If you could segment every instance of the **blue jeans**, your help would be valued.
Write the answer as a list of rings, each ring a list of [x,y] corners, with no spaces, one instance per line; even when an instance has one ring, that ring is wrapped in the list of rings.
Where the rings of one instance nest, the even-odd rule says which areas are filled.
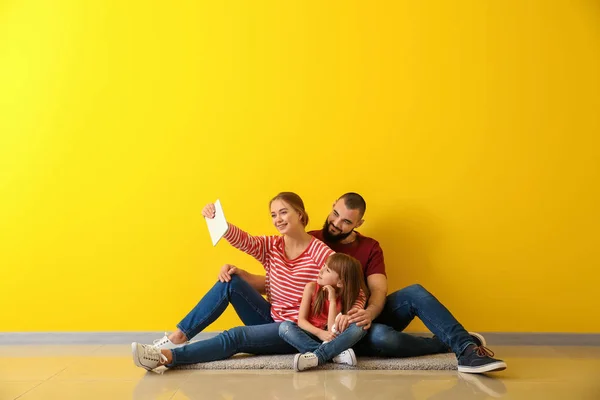
[[[415,284],[388,295],[384,309],[380,315],[375,320],[367,335],[355,349],[359,355],[393,357],[409,357],[448,352],[448,346],[458,357],[470,345],[475,343],[469,334],[447,309],[430,293],[421,285]],[[432,338],[419,337],[402,332],[415,317],[419,317],[425,325],[436,337]]]
[[[237,327],[223,332],[215,337],[209,339],[191,343],[183,347],[172,350],[173,362],[168,367],[185,364],[192,364],[226,359],[238,353],[246,353],[258,355],[285,354],[297,353],[296,349],[284,341],[279,335],[279,327],[282,323],[271,323],[269,324]]]
[[[245,281],[235,274],[229,282],[217,282],[209,291],[177,326],[186,336],[190,340],[218,318],[225,310],[229,304],[232,304],[238,315],[245,325],[254,325],[265,324],[273,322],[270,313],[271,305],[253,288]]]
[[[324,364],[329,361],[343,351],[353,346],[361,340],[367,333],[364,329],[353,324],[349,325],[344,331],[332,341],[325,343],[321,342],[318,338],[302,329],[296,324],[290,321],[285,321],[280,324],[279,329],[279,335],[288,343],[296,348],[300,353],[312,352],[317,356],[319,365]]]

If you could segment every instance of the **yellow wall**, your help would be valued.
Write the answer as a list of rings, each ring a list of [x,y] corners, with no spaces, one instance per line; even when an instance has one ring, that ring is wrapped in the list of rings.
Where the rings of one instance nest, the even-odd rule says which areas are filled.
[[[214,282],[220,266],[227,261],[260,272],[260,265],[224,243],[213,249],[200,213],[202,205],[220,196],[229,219],[250,232],[274,234],[267,208],[268,199],[280,190],[296,190],[305,200],[315,228],[319,228],[336,196],[350,189],[362,193],[370,204],[363,233],[378,238],[384,248],[392,289],[419,281],[436,294],[468,328],[483,331],[551,331],[600,332],[599,306],[600,146],[600,7],[597,1],[523,1],[256,2],[187,1],[174,3],[138,1],[4,0],[0,10],[0,331],[134,331],[170,329]],[[231,312],[211,329],[223,329],[238,322]]]

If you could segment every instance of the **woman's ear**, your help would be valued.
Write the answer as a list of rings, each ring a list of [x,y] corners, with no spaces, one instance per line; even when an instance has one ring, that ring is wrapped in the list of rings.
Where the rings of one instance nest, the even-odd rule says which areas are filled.
[[[341,288],[339,289],[343,288],[343,284],[341,280],[342,279],[338,279],[338,281],[336,285],[336,287]]]

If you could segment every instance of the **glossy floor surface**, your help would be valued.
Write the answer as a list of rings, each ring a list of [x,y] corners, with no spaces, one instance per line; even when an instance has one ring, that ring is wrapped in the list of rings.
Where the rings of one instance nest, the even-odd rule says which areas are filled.
[[[131,359],[129,345],[62,345],[58,346],[0,346],[0,400],[65,399],[108,399],[112,400],[125,399],[242,399],[246,400],[295,399],[370,399],[488,399],[492,398],[515,399],[600,399],[600,347],[494,346],[497,356],[507,361],[509,369],[489,376],[466,375],[451,371],[312,371],[298,373],[287,370],[215,371],[190,370],[168,371],[162,376],[135,367]]]

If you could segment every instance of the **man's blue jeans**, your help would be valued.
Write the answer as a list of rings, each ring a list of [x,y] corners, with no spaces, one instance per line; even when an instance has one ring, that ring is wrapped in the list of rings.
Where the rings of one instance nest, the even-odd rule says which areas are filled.
[[[244,324],[248,326],[251,325],[268,324],[273,322],[270,313],[271,305],[253,288],[245,281],[238,276],[233,275],[230,282],[217,282],[209,291],[177,326],[186,336],[190,340],[218,318],[225,310],[229,304],[231,304]]]
[[[421,285],[415,284],[388,295],[384,309],[378,318],[374,321],[366,336],[355,348],[357,354],[367,356],[400,357],[409,357],[448,352],[449,347],[458,357],[470,344],[474,344],[473,339],[458,321],[454,317],[438,300]],[[425,325],[436,336],[433,338],[419,337],[402,332],[415,317],[419,317]]]
[[[349,325],[344,331],[331,341],[326,343],[321,342],[318,338],[302,329],[296,324],[290,321],[285,321],[280,324],[279,329],[279,335],[288,343],[296,348],[301,353],[312,352],[318,357],[319,366],[329,361],[343,351],[352,347],[362,339],[368,333],[364,329],[353,324]]]

